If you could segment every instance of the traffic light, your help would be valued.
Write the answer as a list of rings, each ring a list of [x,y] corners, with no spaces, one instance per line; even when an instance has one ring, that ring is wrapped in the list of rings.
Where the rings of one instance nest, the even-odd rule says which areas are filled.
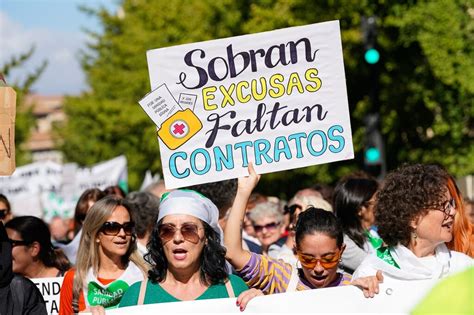
[[[364,46],[364,59],[368,64],[373,65],[377,64],[380,59],[380,54],[377,48],[377,43],[376,39],[377,35],[376,22],[376,18],[373,16],[369,17],[362,17],[362,27]]]
[[[365,123],[366,129],[365,133],[364,154],[364,169],[373,176],[381,179],[385,176],[386,168],[385,159],[384,144],[382,136],[379,128],[380,120],[379,114],[375,114],[371,113],[373,114],[368,114],[365,118]]]

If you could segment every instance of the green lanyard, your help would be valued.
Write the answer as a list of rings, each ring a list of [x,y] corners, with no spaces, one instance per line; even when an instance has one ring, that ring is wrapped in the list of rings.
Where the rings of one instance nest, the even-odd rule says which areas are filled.
[[[377,249],[381,247],[383,243],[383,240],[380,238],[372,235],[369,231],[370,230],[366,230],[365,233],[370,243],[374,249]]]
[[[399,269],[401,269],[394,259],[393,258],[390,252],[390,248],[388,247],[381,247],[376,250],[377,257],[378,257],[387,263]]]

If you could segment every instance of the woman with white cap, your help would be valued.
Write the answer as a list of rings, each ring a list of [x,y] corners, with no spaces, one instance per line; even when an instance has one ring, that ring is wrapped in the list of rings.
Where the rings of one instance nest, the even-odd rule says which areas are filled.
[[[192,190],[176,190],[163,195],[159,208],[159,216],[150,241],[147,246],[149,252],[145,257],[152,267],[148,274],[148,279],[132,285],[121,300],[120,307],[145,304],[233,297],[248,289],[242,279],[228,273],[225,258],[225,249],[222,245],[223,232],[218,223],[218,209],[209,199]]]

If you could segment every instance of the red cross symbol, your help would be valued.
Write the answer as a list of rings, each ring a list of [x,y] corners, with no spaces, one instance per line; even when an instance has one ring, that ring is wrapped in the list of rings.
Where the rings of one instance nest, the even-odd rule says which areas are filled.
[[[173,134],[177,134],[181,135],[184,134],[185,125],[183,123],[179,124],[181,123],[177,123],[173,125]]]

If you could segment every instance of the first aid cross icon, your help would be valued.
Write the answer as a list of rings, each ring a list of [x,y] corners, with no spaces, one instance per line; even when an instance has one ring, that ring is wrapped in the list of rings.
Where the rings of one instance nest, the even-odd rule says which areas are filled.
[[[176,124],[173,126],[174,128],[173,132],[175,135],[178,134],[182,135],[184,132],[185,125],[183,124]]]
[[[169,129],[171,134],[174,138],[182,138],[186,136],[189,132],[189,127],[187,123],[185,121],[181,120],[177,120],[171,124]]]

